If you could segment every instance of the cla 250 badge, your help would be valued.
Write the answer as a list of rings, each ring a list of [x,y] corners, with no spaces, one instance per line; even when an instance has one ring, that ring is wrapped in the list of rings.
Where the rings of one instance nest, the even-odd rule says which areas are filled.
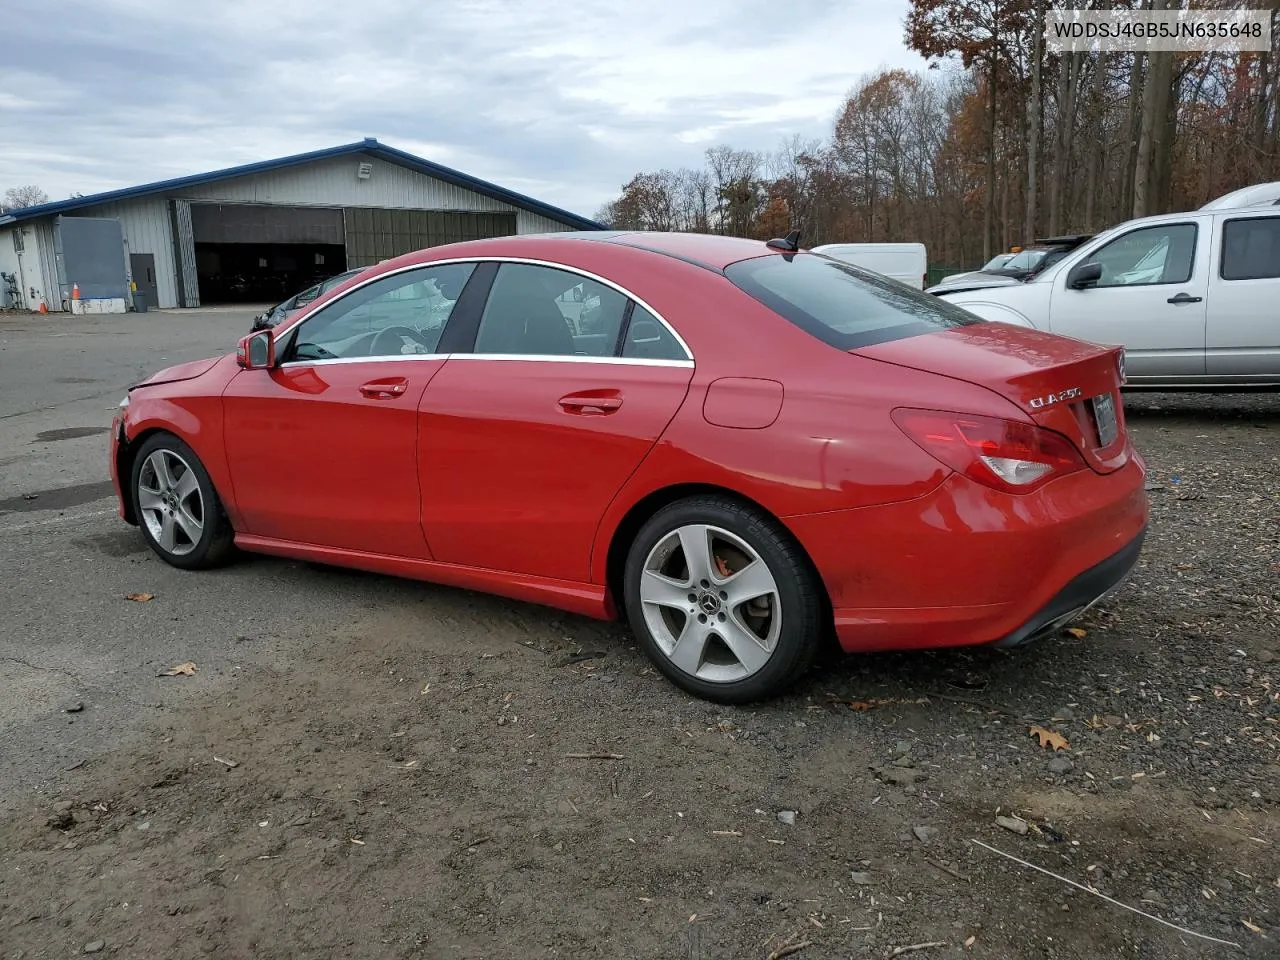
[[[1067,390],[1031,399],[1028,404],[1030,408],[1037,409],[1082,397],[1082,388],[1074,387]]]

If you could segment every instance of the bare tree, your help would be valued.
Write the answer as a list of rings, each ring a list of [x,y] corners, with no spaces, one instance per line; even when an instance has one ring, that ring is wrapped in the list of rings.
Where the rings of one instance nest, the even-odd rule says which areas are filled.
[[[43,204],[49,202],[49,197],[42,189],[35,185],[25,185],[7,189],[0,201],[0,211],[18,209]]]

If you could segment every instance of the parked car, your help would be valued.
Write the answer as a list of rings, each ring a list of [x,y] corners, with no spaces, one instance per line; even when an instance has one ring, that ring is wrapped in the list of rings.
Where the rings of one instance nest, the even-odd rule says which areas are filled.
[[[836,243],[820,245],[812,248],[810,252],[829,257],[870,270],[898,281],[918,291],[925,286],[927,273],[927,250],[923,243]]]
[[[298,310],[309,304],[334,288],[344,281],[361,273],[364,268],[353,268],[311,286],[255,317],[251,326],[251,332],[274,327]]]
[[[1212,208],[1133,220],[1106,231],[1027,282],[1012,286],[942,293],[943,298],[981,317],[1126,348],[1128,389],[1203,390],[1280,389],[1280,324],[1276,321],[1280,292],[1280,209],[1271,201],[1256,206]]]
[[[274,327],[244,336],[234,353],[170,367],[131,388],[114,422],[109,463],[121,515],[163,561],[184,570],[214,566],[240,550],[340,565],[485,591],[593,617],[626,619],[657,668],[686,692],[738,704],[778,693],[805,671],[827,636],[849,652],[988,644],[1010,647],[1051,635],[1119,585],[1139,557],[1148,517],[1143,461],[1128,437],[1120,397],[1122,351],[990,321],[875,273],[799,249],[798,235],[768,242],[692,234],[594,232],[499,238],[439,246],[393,259]],[[596,301],[598,322],[575,334],[561,305]]]
[[[1080,245],[1090,239],[1090,235],[1076,235],[1037,240],[1035,245],[1022,248],[1002,265],[943,281],[927,289],[930,294],[1015,285],[1030,280],[1061,260]]]
[[[986,273],[997,269],[1001,267],[1014,257],[1014,252],[999,254],[993,257],[982,267],[975,271],[968,271],[947,275],[941,278],[939,283],[946,284],[971,276],[976,273]]]

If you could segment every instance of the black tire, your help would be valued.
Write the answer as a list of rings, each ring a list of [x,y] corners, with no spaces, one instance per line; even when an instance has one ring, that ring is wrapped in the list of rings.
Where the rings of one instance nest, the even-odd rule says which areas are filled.
[[[720,495],[698,495],[666,506],[644,524],[629,549],[624,571],[623,595],[628,621],[650,661],[674,684],[699,698],[726,704],[744,704],[780,695],[809,669],[823,642],[826,617],[824,594],[815,572],[793,537],[778,523],[754,508]],[[740,680],[709,681],[680,668],[663,650],[647,622],[640,592],[645,563],[651,552],[673,532],[691,524],[704,524],[722,529],[744,542],[766,565],[776,585],[782,621],[768,662]]]
[[[224,564],[235,555],[234,532],[219,497],[207,472],[197,455],[186,443],[171,433],[158,433],[151,436],[142,444],[133,460],[130,476],[130,494],[135,516],[145,541],[160,558],[174,567],[187,570],[208,569]],[[140,481],[149,459],[158,452],[165,452],[177,458],[187,465],[196,482],[200,498],[202,532],[187,552],[176,552],[165,548],[155,536],[142,509]],[[182,546],[191,541],[188,536]]]

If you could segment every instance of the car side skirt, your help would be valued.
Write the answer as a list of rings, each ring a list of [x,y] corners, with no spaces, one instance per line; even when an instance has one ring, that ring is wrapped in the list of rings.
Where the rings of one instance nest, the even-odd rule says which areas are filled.
[[[236,534],[235,544],[244,551],[326,564],[462,588],[555,608],[599,620],[616,620],[616,609],[604,586],[551,579],[503,571],[406,558],[285,541],[245,534]]]

